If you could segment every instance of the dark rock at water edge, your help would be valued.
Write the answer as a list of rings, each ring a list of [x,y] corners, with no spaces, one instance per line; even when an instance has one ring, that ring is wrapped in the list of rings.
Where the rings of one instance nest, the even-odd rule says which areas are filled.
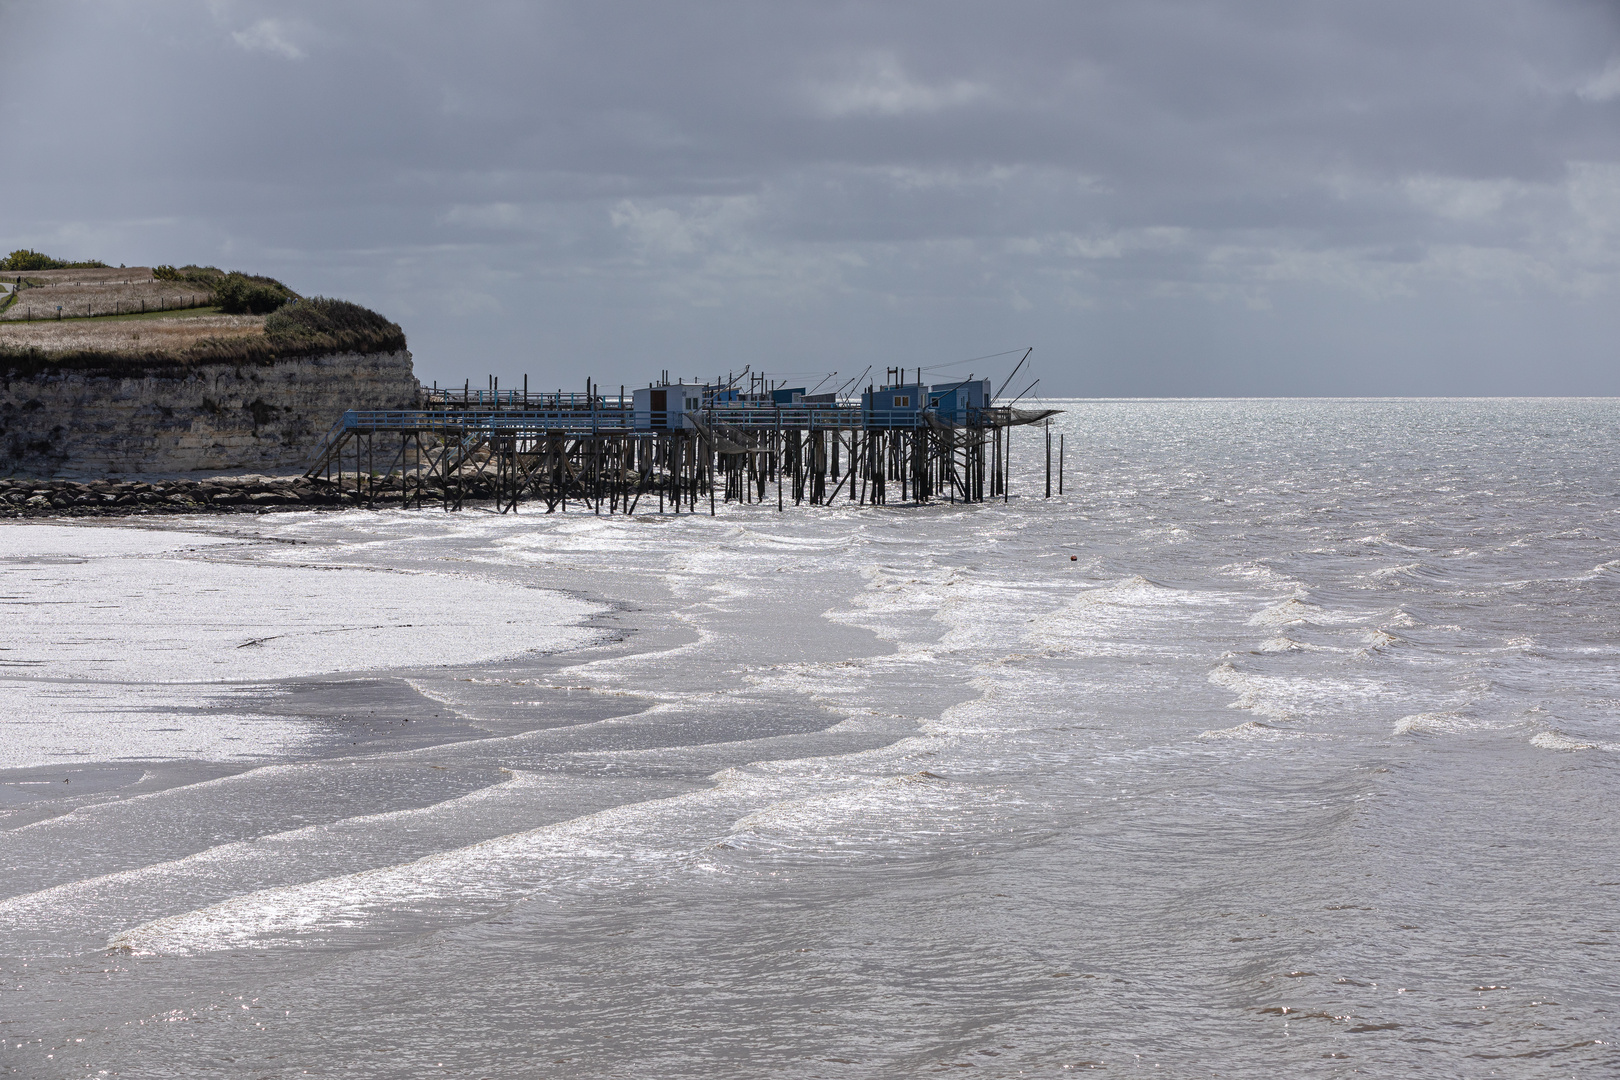
[[[364,504],[352,491],[340,491],[330,483],[303,478],[232,477],[138,481],[128,480],[76,480],[15,477],[0,479],[0,518],[84,517],[211,512],[260,513],[276,510],[340,509]],[[398,494],[379,490],[375,501],[399,503]]]

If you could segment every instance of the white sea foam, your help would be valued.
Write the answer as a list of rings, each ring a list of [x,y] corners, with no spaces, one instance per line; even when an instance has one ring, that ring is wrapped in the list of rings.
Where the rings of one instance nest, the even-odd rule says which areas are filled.
[[[1322,621],[1324,614],[1323,608],[1296,597],[1292,597],[1269,606],[1253,615],[1249,620],[1249,624],[1254,626],[1277,627]]]
[[[1369,657],[1395,647],[1401,643],[1401,639],[1387,630],[1373,629],[1363,633],[1362,638],[1363,646],[1357,653],[1363,657]]]
[[[1223,566],[1218,569],[1219,573],[1261,584],[1276,587],[1298,586],[1297,580],[1271,566],[1254,562],[1244,562]]]
[[[1404,735],[1459,732],[1479,729],[1486,726],[1477,717],[1461,712],[1426,712],[1401,717],[1394,725],[1393,734],[1399,736]]]
[[[345,941],[419,919],[441,922],[474,917],[526,897],[614,891],[655,877],[706,871],[722,851],[772,858],[788,853],[819,860],[836,854],[827,848],[826,821],[864,822],[872,831],[865,844],[839,845],[839,858],[869,849],[893,849],[899,835],[872,815],[893,821],[896,810],[918,828],[938,833],[937,819],[948,811],[936,779],[922,775],[866,778],[793,765],[778,770],[730,769],[717,776],[714,788],[649,802],[636,803],[442,852],[408,863],[257,891],[189,912],[156,919],[112,936],[107,947],[145,954],[188,955],[224,950],[320,945],[336,936]],[[914,805],[918,795],[933,803],[928,808]]]
[[[1199,734],[1198,738],[1207,740],[1222,739],[1247,739],[1276,737],[1279,733],[1275,728],[1256,721],[1247,721],[1229,728],[1205,730]]]
[[[1339,713],[1352,704],[1362,704],[1388,698],[1398,692],[1384,680],[1375,678],[1307,677],[1269,675],[1243,670],[1229,661],[1224,661],[1209,672],[1208,681],[1237,695],[1228,707],[1243,709],[1281,721],[1307,716],[1325,716]]]
[[[1620,750],[1620,743],[1603,743],[1582,740],[1557,730],[1547,730],[1538,733],[1529,740],[1531,744],[1543,749],[1558,751],[1608,750]]]
[[[1229,728],[1205,730],[1196,737],[1202,740],[1265,740],[1288,739],[1322,739],[1333,738],[1327,733],[1301,731],[1287,728],[1280,728],[1255,721],[1247,721]]]
[[[1196,594],[1160,585],[1138,575],[1106,586],[1087,589],[1056,610],[1031,619],[1022,639],[1028,644],[1091,656],[1121,656],[1164,651],[1175,639],[1165,632],[1168,624],[1190,623],[1200,617],[1200,609],[1226,602],[1220,594]]]
[[[1281,680],[1268,678],[1241,671],[1229,662],[1224,662],[1209,673],[1208,681],[1236,694],[1236,699],[1228,707],[1244,709],[1285,722],[1293,717],[1292,711],[1284,705],[1278,694],[1266,692],[1278,690],[1285,685]]]
[[[977,790],[968,791],[936,774],[921,770],[913,774],[884,778],[872,784],[780,802],[738,819],[719,847],[782,860],[825,862],[902,858],[938,845],[942,836],[959,828],[968,817],[973,827],[981,827],[995,800],[988,793]]]
[[[226,889],[242,892],[268,881],[284,882],[289,875],[309,874],[311,867],[345,863],[352,866],[390,847],[389,834],[429,829],[440,842],[519,807],[530,794],[547,783],[532,774],[504,770],[494,783],[451,799],[429,805],[351,817],[217,845],[184,856],[88,878],[0,900],[0,941],[13,942],[20,936],[45,938],[71,927],[102,928],[138,898],[148,910],[174,904],[177,898],[204,895]],[[499,831],[498,825],[490,824],[485,829]]]

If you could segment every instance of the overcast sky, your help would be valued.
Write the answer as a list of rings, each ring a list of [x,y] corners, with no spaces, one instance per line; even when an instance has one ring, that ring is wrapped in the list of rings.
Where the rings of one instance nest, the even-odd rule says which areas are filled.
[[[531,385],[643,382],[661,369],[692,376],[752,366],[782,373],[944,364],[1032,344],[1042,392],[1073,395],[1618,394],[1620,379],[1620,4],[1570,0],[960,3],[221,3],[0,3],[0,246],[132,264],[195,262],[275,275],[299,291],[357,299],[403,324],[424,380],[531,376]]]

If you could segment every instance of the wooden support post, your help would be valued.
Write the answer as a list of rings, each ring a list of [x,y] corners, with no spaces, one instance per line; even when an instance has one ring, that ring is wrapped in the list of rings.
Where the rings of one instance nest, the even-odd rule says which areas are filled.
[[[1010,438],[1012,429],[1009,425],[1005,430],[1005,448],[1003,456],[1003,474],[1002,493],[1004,504],[1008,502],[1009,498],[1008,490],[1010,486]]]
[[[1052,444],[1049,418],[1045,423],[1045,498],[1050,498],[1052,494],[1052,481],[1053,477],[1052,458]]]

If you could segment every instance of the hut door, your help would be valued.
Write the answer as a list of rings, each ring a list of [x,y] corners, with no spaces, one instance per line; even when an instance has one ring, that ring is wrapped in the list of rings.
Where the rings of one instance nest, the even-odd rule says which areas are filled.
[[[651,415],[650,419],[653,426],[668,427],[667,402],[667,391],[662,389],[656,389],[651,392]]]

